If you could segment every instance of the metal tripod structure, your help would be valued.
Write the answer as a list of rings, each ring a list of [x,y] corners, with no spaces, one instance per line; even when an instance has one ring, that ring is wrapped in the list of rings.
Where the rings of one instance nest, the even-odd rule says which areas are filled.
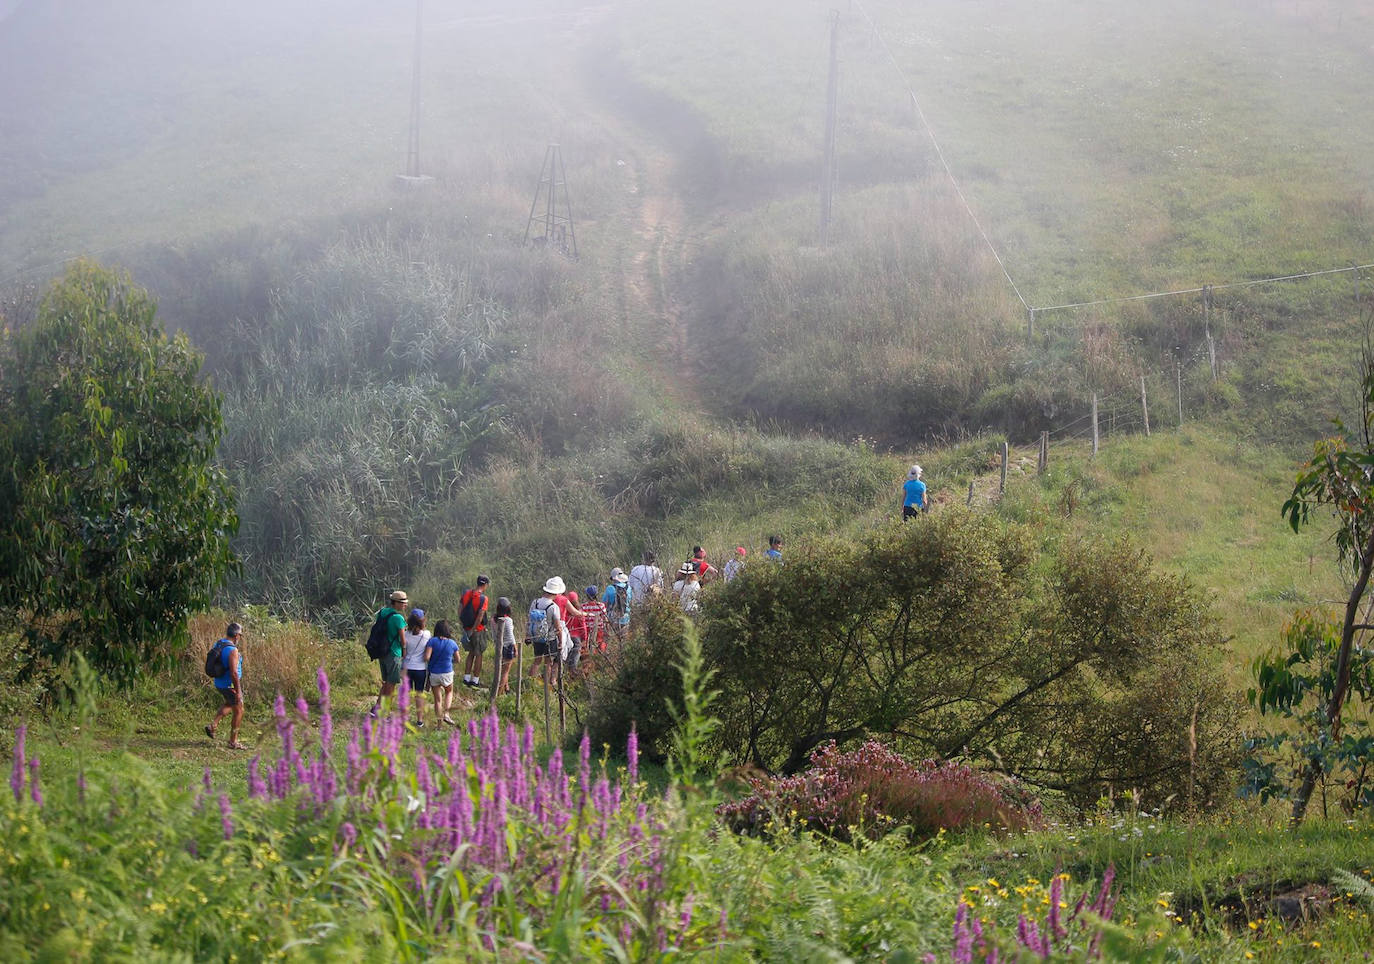
[[[416,0],[416,14],[410,120],[407,157],[405,173],[397,176],[400,180],[410,183],[418,183],[431,180],[430,176],[422,173],[419,154],[421,105],[421,78],[422,18],[423,0]]]
[[[570,202],[566,186],[566,176],[559,144],[550,144],[547,149],[525,232],[524,243],[549,248],[575,260],[578,256],[577,246]],[[539,214],[541,197],[544,201],[543,212]]]

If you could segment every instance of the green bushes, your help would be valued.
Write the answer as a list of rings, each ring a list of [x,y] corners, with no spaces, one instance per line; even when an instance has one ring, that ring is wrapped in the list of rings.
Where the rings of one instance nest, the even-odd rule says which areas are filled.
[[[1135,789],[1149,801],[1204,806],[1229,790],[1236,753],[1237,701],[1223,689],[1213,665],[1221,643],[1205,605],[1184,581],[1155,572],[1145,555],[1123,543],[1073,543],[1051,554],[1038,551],[1028,529],[951,509],[907,523],[890,525],[858,542],[819,542],[781,567],[754,566],[740,580],[704,589],[700,629],[707,665],[718,673],[721,747],[730,759],[788,773],[799,771],[817,745],[882,735],[912,754],[984,759],[1038,787],[1060,791],[1077,804],[1088,804],[1105,791]],[[658,639],[647,625],[649,651],[672,646],[671,634]]]

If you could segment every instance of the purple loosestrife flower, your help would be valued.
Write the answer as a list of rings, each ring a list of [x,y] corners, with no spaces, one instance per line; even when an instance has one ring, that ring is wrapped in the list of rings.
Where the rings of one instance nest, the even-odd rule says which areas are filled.
[[[410,701],[410,686],[408,674],[403,673],[398,690],[398,714],[402,720],[408,719],[408,713]]]
[[[211,768],[207,766],[203,768],[202,785],[206,793],[212,792],[213,788],[213,782]]]
[[[627,769],[628,779],[631,784],[636,783],[638,778],[639,753],[637,731],[633,726],[627,738],[627,758],[628,764]]]
[[[1063,882],[1060,874],[1055,874],[1052,880],[1049,896],[1048,929],[1053,939],[1060,940],[1067,935],[1067,930],[1062,925],[1060,918],[1060,905],[1062,900]]]
[[[682,909],[679,916],[679,933],[676,943],[679,947],[683,938],[692,921],[694,902],[694,895],[690,890],[684,898]]]
[[[25,746],[27,729],[25,725],[21,725],[16,728],[13,755],[13,761],[10,782],[16,802],[21,802],[23,797],[25,760],[26,754]]]
[[[357,831],[354,825],[350,822],[345,821],[340,828],[340,834],[343,839],[344,847],[350,847],[354,845],[357,839]]]
[[[957,907],[953,930],[953,941],[952,960],[957,964],[972,964],[972,934],[966,923],[970,906],[961,900]]]
[[[40,767],[40,761],[38,756],[34,756],[28,763],[30,784],[30,792],[33,803],[40,807],[43,807],[44,800],[41,789],[39,777]]]
[[[588,732],[584,729],[579,745],[578,779],[580,796],[579,803],[579,810],[590,793],[590,742]]]
[[[86,799],[87,783],[84,770],[80,770],[78,774],[77,782],[78,794],[78,802],[84,805]]]
[[[255,754],[249,762],[248,779],[249,799],[263,798],[267,795],[268,787],[259,774],[260,756]]]
[[[329,695],[330,691],[328,677],[324,668],[320,667],[317,673],[317,681],[320,698],[320,709],[321,713],[320,728],[320,742],[322,756],[329,757],[332,740],[332,715]]]
[[[225,839],[228,840],[232,838],[234,831],[234,826],[232,820],[232,810],[229,798],[226,793],[219,794],[219,804],[223,834]]]

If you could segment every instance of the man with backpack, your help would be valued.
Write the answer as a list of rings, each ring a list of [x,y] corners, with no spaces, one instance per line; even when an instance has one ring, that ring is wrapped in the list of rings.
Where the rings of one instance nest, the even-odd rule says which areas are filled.
[[[628,630],[633,593],[627,576],[621,568],[612,568],[610,574],[611,580],[602,597],[602,601],[606,607],[608,625],[618,638],[622,639]]]
[[[643,563],[633,567],[628,576],[632,594],[641,598],[645,598],[655,589],[662,590],[664,583],[663,571],[656,565],[656,556],[651,550],[643,553]]]
[[[533,646],[534,659],[531,666],[530,676],[534,677],[553,663],[553,658],[561,658],[562,639],[566,631],[562,614],[555,597],[566,592],[566,585],[560,576],[552,576],[545,582],[541,596],[532,603],[529,613],[529,641]]]
[[[238,738],[244,710],[241,679],[242,660],[239,648],[242,635],[242,626],[236,622],[231,622],[226,628],[224,637],[217,641],[207,655],[205,668],[207,675],[214,677],[214,684],[224,701],[211,723],[203,729],[213,742],[218,724],[227,715],[232,713],[229,749],[244,749]]]
[[[381,684],[378,695],[369,715],[375,718],[379,715],[384,700],[393,694],[400,682],[406,620],[402,613],[408,602],[407,594],[401,590],[394,590],[388,597],[388,605],[379,610],[374,619],[374,623],[367,642],[368,655],[378,661],[381,678]]]
[[[488,599],[484,592],[490,581],[487,575],[478,575],[475,587],[464,593],[460,602],[461,645],[466,654],[463,679],[463,684],[473,688],[479,688],[483,658],[487,643]]]

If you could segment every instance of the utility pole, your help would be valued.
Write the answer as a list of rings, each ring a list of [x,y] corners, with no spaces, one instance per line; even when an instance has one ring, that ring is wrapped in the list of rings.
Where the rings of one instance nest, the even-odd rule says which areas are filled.
[[[404,182],[413,184],[431,180],[430,176],[421,173],[419,152],[421,105],[421,61],[422,39],[422,12],[423,0],[416,0],[415,40],[413,54],[413,66],[410,120],[406,169],[404,174],[398,175],[398,179]]]
[[[831,10],[830,57],[824,146],[823,150],[824,162],[821,189],[820,246],[828,246],[832,212],[834,187],[836,178],[835,167],[838,87],[838,42],[839,10]]]

